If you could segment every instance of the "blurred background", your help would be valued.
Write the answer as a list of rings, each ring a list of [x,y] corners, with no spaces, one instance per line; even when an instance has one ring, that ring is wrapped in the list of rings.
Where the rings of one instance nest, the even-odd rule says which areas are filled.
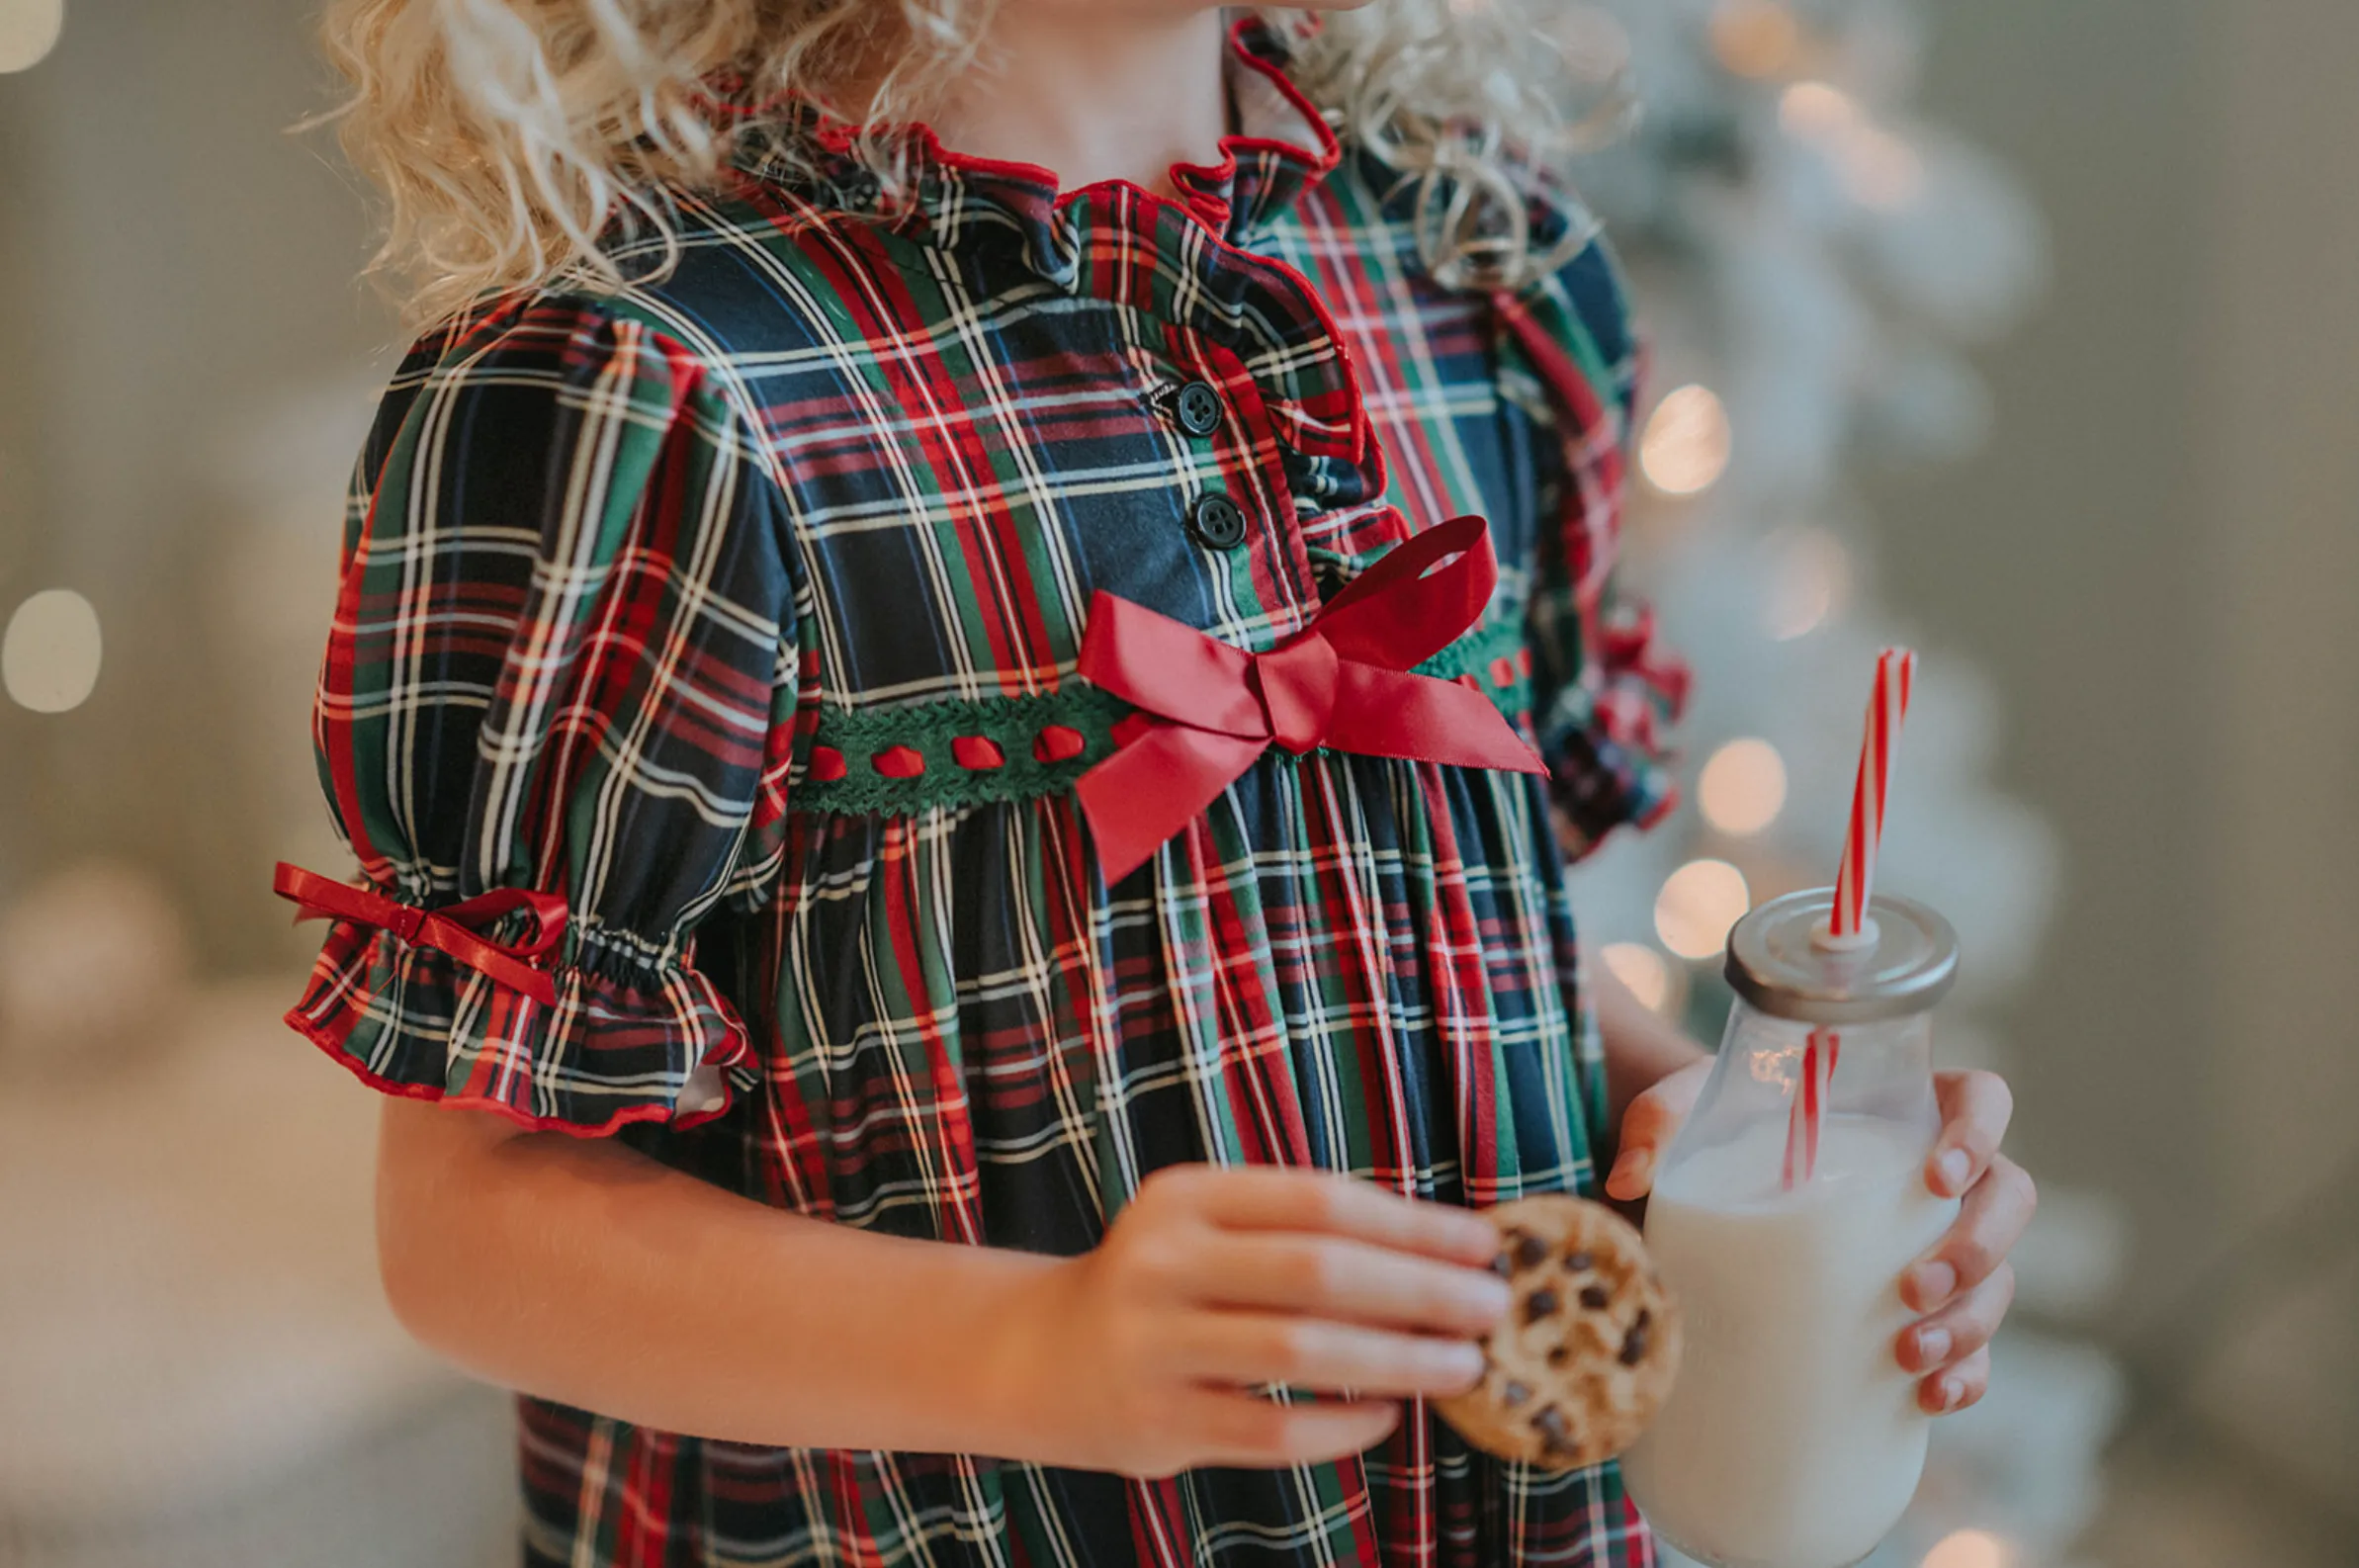
[[[1610,844],[1580,872],[1589,939],[1642,995],[1709,1037],[1726,1002],[1709,960],[1747,903],[1830,878],[1874,650],[1898,639],[1923,653],[1878,886],[1933,902],[1960,925],[1968,966],[1939,1049],[2016,1084],[2019,1152],[2045,1193],[1990,1399],[1943,1426],[1917,1508],[1876,1563],[1930,1568],[2351,1568],[2359,1559],[2359,1037],[2346,988],[2359,919],[2359,9],[2346,0],[1565,0],[1549,23],[1591,67],[1609,140],[1584,187],[1630,266],[1654,348],[1628,566],[1699,668],[1685,807],[1653,835]],[[377,1299],[369,1232],[372,1098],[276,1023],[313,947],[267,892],[273,859],[341,866],[312,783],[305,709],[328,609],[344,474],[398,344],[384,304],[351,280],[370,248],[365,199],[324,133],[287,130],[328,102],[309,0],[0,0],[0,1565],[463,1565],[512,1560],[506,1407],[410,1349]]]

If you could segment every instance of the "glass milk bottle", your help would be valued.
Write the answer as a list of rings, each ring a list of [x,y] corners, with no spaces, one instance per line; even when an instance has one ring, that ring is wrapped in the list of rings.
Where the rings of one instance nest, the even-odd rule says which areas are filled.
[[[1846,1568],[1867,1556],[1899,1519],[1921,1478],[1930,1420],[1917,1409],[1913,1377],[1896,1362],[1896,1339],[1912,1318],[1897,1290],[1901,1274],[1955,1220],[1959,1202],[1932,1194],[1923,1172],[1939,1124],[1930,1071],[1930,1010],[1956,978],[1957,941],[1945,919],[1911,900],[1878,896],[1857,938],[1828,938],[1830,889],[1791,894],[1754,910],[1731,931],[1725,970],[1739,998],[1701,1100],[1664,1155],[1644,1226],[1649,1248],[1682,1304],[1686,1340],[1682,1370],[1664,1410],[1622,1462],[1629,1491],[1661,1538],[1713,1568]],[[1805,1156],[1806,1119],[1796,1108],[1814,1031],[1828,1061],[1813,1167]]]

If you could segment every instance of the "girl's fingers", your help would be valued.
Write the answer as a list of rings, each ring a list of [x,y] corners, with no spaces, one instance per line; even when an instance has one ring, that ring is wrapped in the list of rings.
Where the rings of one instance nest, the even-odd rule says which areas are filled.
[[[2000,1155],[1966,1198],[1956,1223],[1939,1244],[1904,1274],[1901,1293],[1910,1306],[1924,1314],[1940,1309],[1962,1288],[1971,1287],[1987,1277],[2005,1258],[2032,1219],[2038,1198],[2030,1176],[2009,1158]]]
[[[1201,1454],[1190,1465],[1218,1465],[1245,1468],[1279,1468],[1330,1461],[1367,1450],[1390,1435],[1401,1421],[1401,1406],[1387,1401],[1324,1402],[1283,1407],[1246,1394],[1192,1389],[1182,1399],[1176,1418]]]
[[[1152,1175],[1142,1188],[1141,1202],[1151,1188],[1167,1194],[1212,1224],[1228,1229],[1307,1232],[1346,1237],[1379,1247],[1486,1266],[1498,1247],[1497,1233],[1486,1220],[1453,1205],[1409,1199],[1365,1181],[1335,1173],[1276,1167],[1219,1168],[1196,1166],[1172,1168]]]
[[[1700,1063],[1669,1076],[1635,1097],[1622,1115],[1617,1158],[1604,1185],[1608,1197],[1630,1203],[1649,1194],[1661,1153],[1693,1107],[1708,1075],[1708,1063]]]
[[[1958,1363],[1922,1380],[1918,1386],[1918,1404],[1929,1415],[1949,1414],[1966,1408],[1979,1400],[1986,1391],[1990,1370],[1990,1354],[1986,1348],[1976,1351]]]
[[[2005,1082],[1995,1075],[1979,1071],[1936,1074],[1936,1089],[1943,1125],[1928,1156],[1926,1177],[1929,1188],[1941,1196],[1962,1196],[1980,1179],[1993,1161],[2011,1118],[2013,1096]]]
[[[1507,1282],[1488,1269],[1441,1262],[1359,1242],[1321,1236],[1228,1232],[1205,1236],[1193,1251],[1188,1269],[1196,1298],[1226,1307],[1255,1309],[1468,1339],[1487,1333],[1507,1312],[1512,1296]]]
[[[1463,1392],[1479,1381],[1486,1363],[1481,1349],[1469,1341],[1393,1333],[1325,1319],[1243,1312],[1200,1312],[1189,1314],[1176,1333],[1173,1368],[1194,1379],[1239,1385],[1279,1384],[1321,1392],[1396,1398],[1443,1396]]]
[[[1947,1309],[1904,1330],[1896,1346],[1900,1365],[1910,1372],[1930,1374],[1953,1365],[1986,1347],[2011,1304],[2016,1284],[2011,1264],[2001,1263],[1989,1276],[1954,1301]]]

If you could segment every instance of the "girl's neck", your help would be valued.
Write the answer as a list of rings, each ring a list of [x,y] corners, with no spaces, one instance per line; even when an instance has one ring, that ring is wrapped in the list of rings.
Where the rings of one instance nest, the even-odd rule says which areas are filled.
[[[1065,190],[1118,178],[1172,196],[1169,170],[1175,163],[1216,161],[1217,144],[1227,127],[1222,12],[1215,6],[1165,17],[1113,0],[1007,0],[999,13],[989,40],[993,66],[965,77],[937,117],[936,128],[946,147],[969,155],[1041,165],[1055,172]]]

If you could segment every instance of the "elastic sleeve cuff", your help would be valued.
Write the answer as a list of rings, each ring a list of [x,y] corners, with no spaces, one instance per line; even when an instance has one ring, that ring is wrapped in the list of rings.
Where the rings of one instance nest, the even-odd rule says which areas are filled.
[[[1594,658],[1537,720],[1540,748],[1551,769],[1551,791],[1574,854],[1587,853],[1619,826],[1652,827],[1674,811],[1680,798],[1674,770],[1678,755],[1665,737],[1685,709],[1691,678],[1688,666],[1659,643],[1651,610],[1616,604],[1599,629]]]
[[[557,1000],[548,1005],[488,978],[437,949],[409,944],[391,932],[346,919],[333,922],[306,993],[285,1020],[357,1077],[385,1092],[494,1111],[528,1128],[598,1137],[639,1121],[690,1126],[719,1116],[759,1079],[744,1026],[709,979],[685,961],[651,962],[592,933],[577,933],[571,961],[551,971]]]

